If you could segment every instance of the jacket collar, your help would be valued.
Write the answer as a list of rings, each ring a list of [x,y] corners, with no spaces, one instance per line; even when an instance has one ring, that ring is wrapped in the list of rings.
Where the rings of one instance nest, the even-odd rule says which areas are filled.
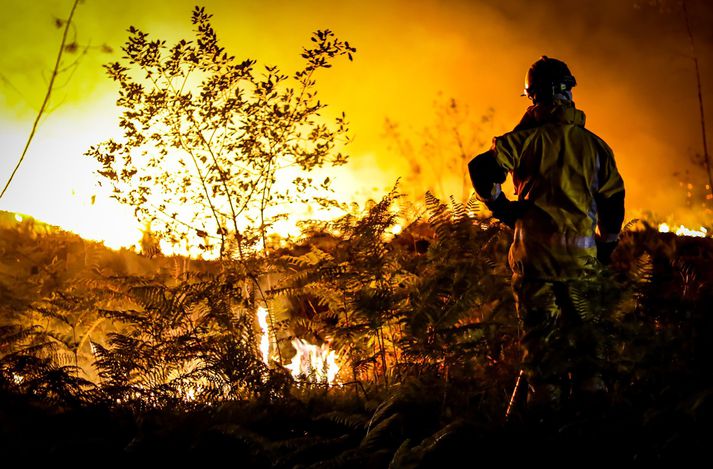
[[[564,100],[556,100],[552,103],[534,105],[528,108],[525,114],[515,130],[522,130],[536,127],[547,124],[552,124],[573,125],[581,127],[585,126],[586,117],[584,112],[576,108],[573,102]]]

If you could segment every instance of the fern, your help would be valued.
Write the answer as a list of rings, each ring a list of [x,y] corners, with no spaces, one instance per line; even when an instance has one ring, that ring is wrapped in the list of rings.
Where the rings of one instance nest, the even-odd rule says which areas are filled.
[[[191,279],[171,288],[161,285],[135,287],[130,290],[133,299],[142,308],[130,310],[101,311],[106,317],[123,322],[125,331],[109,334],[106,346],[94,344],[103,390],[119,402],[133,401],[136,393],[153,405],[164,405],[233,398],[244,399],[255,397],[275,398],[287,391],[288,381],[280,378],[262,363],[258,355],[253,315],[235,314],[234,307],[248,301],[233,286],[233,282],[219,276],[203,280]]]
[[[475,194],[472,194],[468,200],[465,207],[467,213],[470,218],[479,218],[483,213],[482,203],[478,200]]]
[[[636,259],[630,270],[630,276],[633,282],[638,285],[643,286],[651,283],[653,276],[653,264],[651,255],[647,253],[644,253]]]
[[[464,204],[455,200],[455,199],[451,194],[450,198],[451,204],[451,210],[452,214],[451,217],[454,222],[457,222],[469,217],[466,208]]]
[[[407,464],[408,457],[410,453],[410,448],[411,440],[407,438],[402,443],[397,449],[394,453],[388,467],[390,469],[403,469],[409,467]]]
[[[443,238],[448,234],[452,216],[447,206],[429,192],[427,192],[425,197],[427,209],[429,214],[428,222],[434,230],[438,238]]]
[[[362,414],[346,413],[342,411],[335,410],[321,415],[316,418],[317,421],[324,420],[336,423],[343,427],[356,431],[364,431],[367,427],[367,420]]]
[[[360,447],[365,450],[370,451],[383,446],[388,445],[394,436],[395,428],[399,425],[401,417],[399,413],[394,413],[380,421],[374,427],[370,427],[361,442]]]
[[[641,220],[637,218],[635,218],[630,220],[625,224],[624,225],[621,230],[622,233],[627,233],[633,230],[635,226],[641,222]]]
[[[90,400],[92,388],[91,383],[79,377],[79,369],[71,364],[74,360],[64,352],[55,341],[48,340],[48,335],[38,327],[25,327],[14,325],[0,328],[0,387],[54,406],[79,405]]]

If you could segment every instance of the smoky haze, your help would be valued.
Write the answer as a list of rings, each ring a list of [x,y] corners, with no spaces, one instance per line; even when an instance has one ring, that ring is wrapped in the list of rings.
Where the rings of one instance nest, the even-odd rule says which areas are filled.
[[[626,183],[630,215],[639,209],[710,224],[711,214],[686,205],[687,191],[678,181],[706,184],[705,172],[691,163],[693,155],[702,151],[695,75],[679,1],[603,0],[360,1],[191,1],[85,0],[77,10],[75,33],[79,42],[111,46],[112,54],[93,48],[80,60],[76,71],[55,94],[56,110],[45,119],[36,144],[1,207],[7,209],[35,198],[37,207],[45,203],[48,195],[38,196],[33,188],[40,184],[48,191],[67,191],[53,171],[59,159],[64,167],[80,160],[87,146],[107,138],[100,132],[116,126],[115,92],[100,65],[117,58],[129,24],[170,42],[191,35],[190,12],[197,2],[214,15],[214,25],[225,48],[240,59],[249,57],[289,72],[298,68],[299,54],[313,30],[328,28],[358,48],[354,63],[341,62],[318,77],[320,93],[332,113],[346,111],[355,138],[349,149],[351,180],[337,183],[337,189],[357,197],[380,196],[400,175],[407,181],[412,162],[385,137],[385,119],[397,123],[401,133],[418,145],[423,128],[435,128],[434,101],[452,98],[468,109],[475,122],[492,107],[494,118],[467,152],[475,154],[487,149],[490,138],[513,128],[530,102],[520,96],[527,68],[543,54],[566,61],[579,82],[574,91],[575,102],[587,115],[587,127],[605,139],[614,150]],[[61,33],[52,22],[67,15],[72,1],[25,2],[20,0],[0,0],[4,14],[0,21],[3,52],[0,56],[0,116],[4,125],[1,175],[7,172],[41,99]],[[706,113],[713,122],[713,28],[713,1],[687,0],[700,65]],[[434,180],[401,188],[415,198],[436,184]],[[43,151],[42,138],[62,140],[51,152]],[[81,177],[92,178],[87,162],[77,163]],[[461,188],[449,183],[445,189],[457,194]],[[447,146],[437,153],[440,158],[449,158]],[[420,152],[410,157],[429,159]],[[465,174],[462,166],[455,180]]]

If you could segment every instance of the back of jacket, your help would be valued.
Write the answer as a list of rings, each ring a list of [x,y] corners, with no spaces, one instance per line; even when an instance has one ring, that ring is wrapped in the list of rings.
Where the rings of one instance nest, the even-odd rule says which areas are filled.
[[[593,268],[596,262],[595,232],[599,221],[600,204],[620,193],[623,206],[623,181],[617,170],[612,152],[605,142],[584,128],[585,115],[569,101],[558,101],[548,106],[534,106],[529,109],[522,121],[515,130],[495,139],[492,151],[497,162],[503,169],[511,172],[518,199],[525,202],[527,209],[515,225],[514,239],[510,250],[509,261],[514,273],[530,277],[544,279],[580,278]]]

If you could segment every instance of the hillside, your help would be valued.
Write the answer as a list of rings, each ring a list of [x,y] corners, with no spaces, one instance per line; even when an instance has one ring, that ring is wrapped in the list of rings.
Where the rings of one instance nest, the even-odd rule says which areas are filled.
[[[713,383],[713,320],[708,309],[713,300],[713,240],[660,233],[644,224],[626,234],[614,256],[614,267],[601,279],[599,313],[606,337],[608,394],[605,401],[584,403],[575,400],[546,422],[531,419],[517,399],[509,420],[504,417],[519,369],[517,326],[504,259],[510,231],[495,224],[457,216],[441,207],[428,223],[417,222],[385,241],[387,203],[359,219],[344,220],[339,236],[317,232],[253,265],[200,261],[157,255],[150,258],[128,250],[115,251],[44,224],[5,213],[0,224],[0,383],[3,450],[39,456],[114,456],[134,461],[147,457],[183,458],[230,455],[250,467],[435,467],[469,458],[507,462],[551,460],[551,447],[561,448],[556,457],[561,463],[588,453],[587,460],[642,462],[675,462],[703,453],[711,435]],[[328,385],[314,368],[296,379],[283,367],[295,352],[289,341],[296,336],[336,351],[340,368],[336,384]],[[265,364],[258,349],[261,333],[253,308],[261,303],[256,277],[271,308],[271,360]]]

